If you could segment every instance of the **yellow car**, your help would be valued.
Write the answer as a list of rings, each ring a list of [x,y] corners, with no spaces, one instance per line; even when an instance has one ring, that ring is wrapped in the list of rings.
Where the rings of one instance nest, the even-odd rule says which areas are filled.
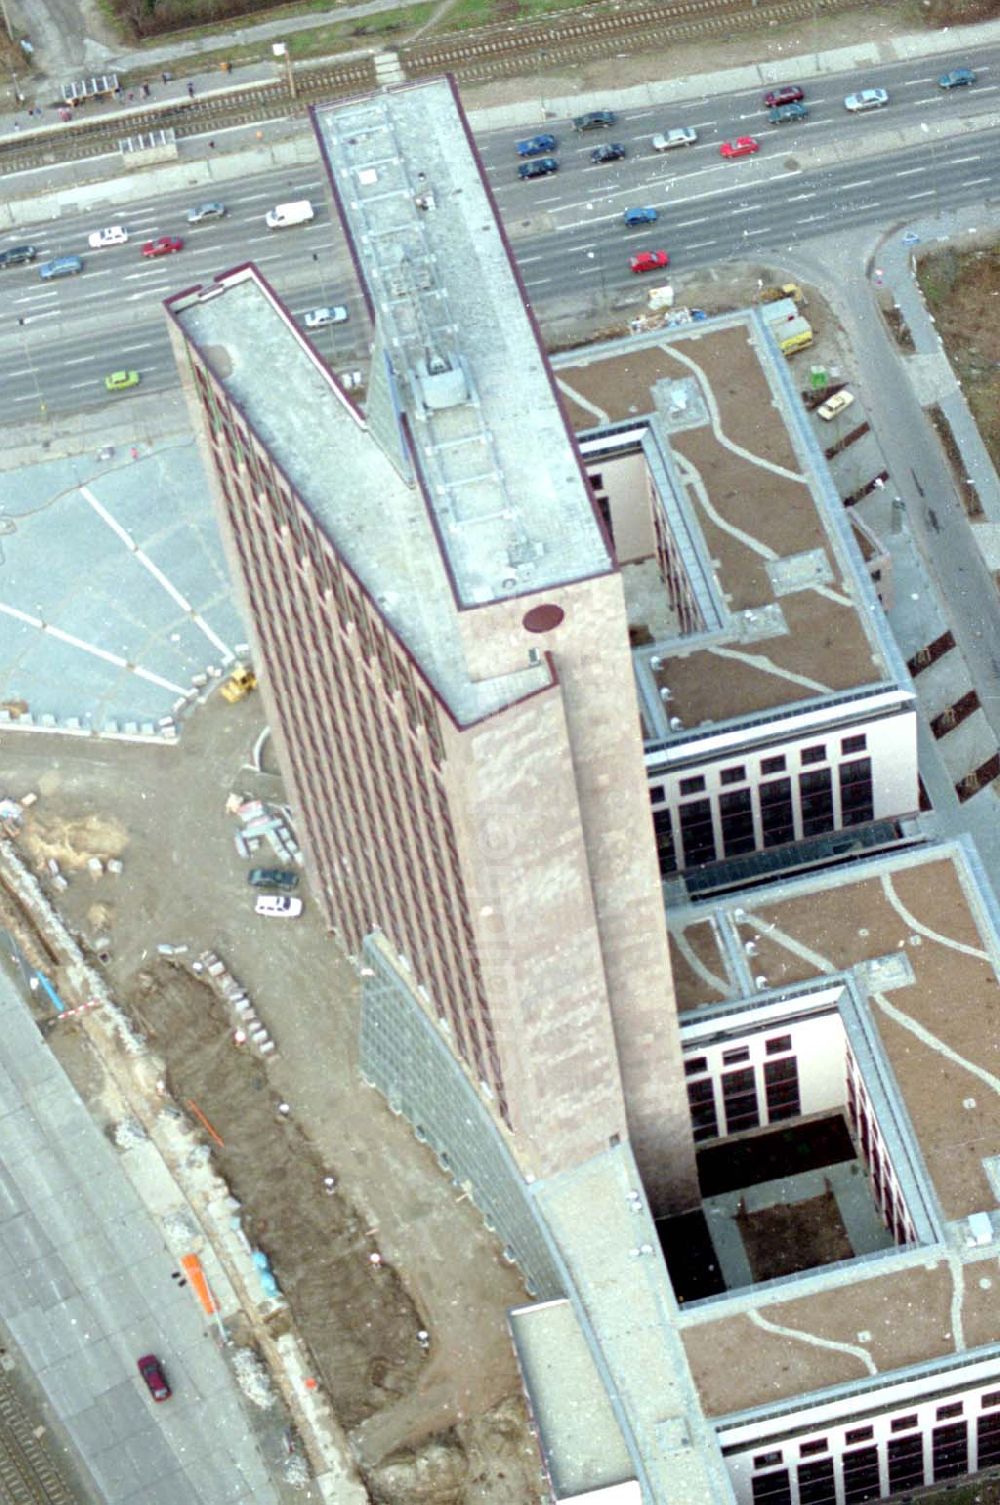
[[[104,383],[107,390],[112,392],[125,390],[137,386],[141,380],[138,372],[122,370],[107,375],[104,379]]]

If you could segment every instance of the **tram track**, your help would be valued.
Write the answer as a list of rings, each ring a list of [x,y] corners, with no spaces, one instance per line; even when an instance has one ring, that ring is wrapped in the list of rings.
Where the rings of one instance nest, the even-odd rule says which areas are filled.
[[[0,1499],[4,1505],[75,1505],[75,1499],[35,1431],[12,1386],[5,1376],[0,1375]]]

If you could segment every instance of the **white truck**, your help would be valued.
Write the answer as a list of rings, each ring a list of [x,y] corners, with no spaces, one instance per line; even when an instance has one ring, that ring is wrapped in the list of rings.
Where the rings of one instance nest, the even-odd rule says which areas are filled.
[[[285,228],[310,222],[315,218],[315,212],[310,201],[302,200],[278,204],[266,214],[265,221],[268,229]]]

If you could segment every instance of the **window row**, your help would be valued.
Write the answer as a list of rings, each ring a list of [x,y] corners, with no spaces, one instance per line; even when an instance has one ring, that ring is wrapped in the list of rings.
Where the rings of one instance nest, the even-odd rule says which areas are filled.
[[[705,1065],[705,1057],[685,1063],[688,1099],[694,1139],[698,1142],[732,1135],[767,1124],[800,1116],[801,1110],[800,1091],[796,1057],[791,1055],[758,1063],[723,1070],[716,1076],[695,1076],[688,1068],[699,1060]]]

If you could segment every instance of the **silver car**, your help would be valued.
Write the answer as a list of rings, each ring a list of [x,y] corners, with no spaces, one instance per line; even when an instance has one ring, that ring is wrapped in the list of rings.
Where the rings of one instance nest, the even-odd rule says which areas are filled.
[[[847,96],[844,100],[845,108],[851,112],[861,112],[876,109],[887,105],[889,101],[888,92],[882,88],[870,88]]]
[[[696,129],[690,127],[670,129],[664,133],[653,134],[651,144],[654,151],[661,152],[695,144],[698,138]]]
[[[314,329],[331,324],[339,324],[348,321],[348,310],[342,306],[326,306],[307,311],[304,315],[304,322],[307,328]]]
[[[196,206],[188,210],[186,218],[189,224],[197,224],[207,219],[224,217],[226,213],[225,205],[217,201],[210,201]]]

